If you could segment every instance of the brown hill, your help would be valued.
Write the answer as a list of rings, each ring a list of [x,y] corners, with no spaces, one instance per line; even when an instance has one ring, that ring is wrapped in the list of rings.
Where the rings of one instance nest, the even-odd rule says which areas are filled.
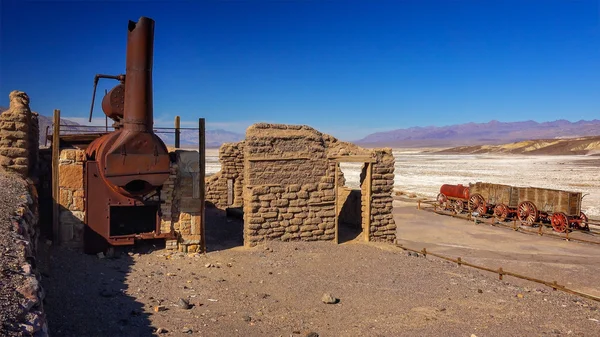
[[[440,154],[486,154],[490,153],[497,154],[517,154],[540,155],[600,155],[600,136],[593,136],[589,137],[568,138],[556,139],[547,139],[529,140],[499,145],[461,146],[434,152]]]

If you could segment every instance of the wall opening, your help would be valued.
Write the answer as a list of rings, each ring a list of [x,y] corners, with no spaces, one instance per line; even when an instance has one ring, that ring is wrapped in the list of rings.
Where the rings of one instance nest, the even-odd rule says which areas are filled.
[[[337,190],[338,206],[337,223],[338,231],[338,243],[348,242],[357,239],[363,232],[363,211],[366,210],[363,204],[363,193],[362,188],[364,180],[363,172],[365,171],[366,164],[360,163],[345,163],[343,162],[338,164],[341,171],[337,175],[342,175],[343,179],[338,180],[339,185]]]
[[[128,235],[140,233],[149,233],[156,230],[158,206],[150,205],[146,205],[142,206],[110,206],[110,236],[115,236]]]

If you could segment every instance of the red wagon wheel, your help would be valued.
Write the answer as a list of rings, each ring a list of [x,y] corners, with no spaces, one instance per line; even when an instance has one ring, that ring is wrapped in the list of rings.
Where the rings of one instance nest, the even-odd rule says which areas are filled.
[[[447,197],[443,193],[439,193],[437,197],[437,201],[439,205],[442,209],[447,209],[448,207],[448,201]]]
[[[454,204],[454,210],[456,214],[461,214],[464,210],[464,202],[461,200],[456,200]]]
[[[576,224],[578,225],[580,229],[584,230],[589,231],[589,227],[588,218],[583,212],[580,212],[579,220]]]
[[[509,210],[507,206],[503,204],[499,204],[495,206],[494,211],[494,215],[498,220],[499,221],[505,221],[508,216]]]
[[[555,231],[561,233],[567,231],[569,223],[568,219],[566,215],[566,214],[560,212],[558,213],[554,213],[551,218],[551,223],[554,230]]]
[[[483,215],[487,213],[487,206],[485,201],[483,197],[479,194],[474,194],[469,198],[468,207],[468,208],[470,212],[474,212],[475,211],[481,215]]]
[[[531,226],[538,220],[538,211],[536,207],[532,202],[528,201],[524,201],[518,204],[517,216],[521,223],[526,225]]]

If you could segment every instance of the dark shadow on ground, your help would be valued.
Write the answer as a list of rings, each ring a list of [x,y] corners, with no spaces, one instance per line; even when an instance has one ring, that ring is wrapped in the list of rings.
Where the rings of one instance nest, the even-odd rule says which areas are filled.
[[[133,258],[129,255],[135,252],[144,253],[144,250],[153,249],[152,243],[143,242],[151,248],[142,248],[138,246],[116,247],[114,255],[100,259],[97,255],[86,255],[81,250],[55,246],[49,246],[41,241],[39,249],[46,257],[41,264],[42,284],[46,295],[44,303],[51,336],[75,336],[79,337],[90,336],[155,336],[156,327],[152,327],[149,319],[150,309],[144,310],[143,304],[128,294],[125,281],[133,266]],[[164,239],[162,245],[155,243],[157,249],[164,248]],[[139,293],[147,296],[142,289]]]
[[[343,222],[340,222],[339,225],[338,237],[338,241],[339,243],[343,243],[355,240],[356,239],[362,234],[362,228],[358,227],[356,227],[356,225]]]
[[[243,220],[237,217],[227,216],[225,210],[222,210],[208,204],[205,211],[206,221],[205,233],[206,239],[206,248],[207,252],[224,250],[240,246],[243,246]]]
[[[345,199],[338,216],[339,225],[338,228],[338,242],[343,243],[357,239],[362,232],[361,203],[361,190],[357,189],[350,190],[347,190],[348,195]]]

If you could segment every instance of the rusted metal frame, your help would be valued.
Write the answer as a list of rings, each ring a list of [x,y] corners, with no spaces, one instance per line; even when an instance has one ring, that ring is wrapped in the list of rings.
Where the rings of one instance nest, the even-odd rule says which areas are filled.
[[[179,148],[180,146],[180,116],[177,116],[176,115],[174,125],[175,123],[175,148]]]
[[[60,231],[59,214],[60,210],[59,203],[60,198],[59,175],[59,164],[60,132],[60,110],[56,109],[55,108],[53,116],[53,127],[52,150],[52,226],[53,240],[60,245]]]
[[[206,251],[205,224],[206,220],[205,211],[205,200],[206,196],[205,175],[206,167],[205,162],[206,158],[205,135],[205,118],[199,118],[199,129],[198,127],[199,135],[199,182],[200,186],[199,190],[200,194],[200,234],[200,246],[201,252],[205,253]]]
[[[550,236],[550,237],[568,241],[575,241],[592,244],[600,244],[600,241],[595,241],[587,240],[579,238],[569,237],[568,233],[565,233],[565,236],[552,232],[545,232],[544,235]],[[511,230],[527,233],[540,235],[540,231],[534,231],[521,228],[516,226],[516,220],[514,220],[512,226],[499,223],[494,223],[493,226],[497,227],[508,228],[513,229]],[[464,216],[456,214],[448,213],[437,210],[432,210],[425,208],[421,207],[420,210],[432,212],[437,214],[449,216],[466,220],[470,220],[469,216]],[[594,232],[586,232],[582,231],[582,233],[587,233],[595,236],[598,234]],[[477,221],[477,217],[473,217],[474,220]]]
[[[395,244],[395,246],[401,249],[423,254],[425,256],[430,255],[447,261],[456,263],[460,266],[466,266],[494,273],[499,275],[499,279],[502,280],[504,275],[512,276],[513,277],[546,285],[554,290],[559,290],[591,300],[600,302],[600,297],[584,293],[583,292],[568,288],[566,286],[559,284],[555,281],[551,282],[513,272],[506,271],[501,267],[497,269],[493,269],[488,267],[478,265],[464,261],[461,257],[456,258],[456,259],[436,253],[428,252],[425,247],[421,250],[412,249],[401,244]]]

